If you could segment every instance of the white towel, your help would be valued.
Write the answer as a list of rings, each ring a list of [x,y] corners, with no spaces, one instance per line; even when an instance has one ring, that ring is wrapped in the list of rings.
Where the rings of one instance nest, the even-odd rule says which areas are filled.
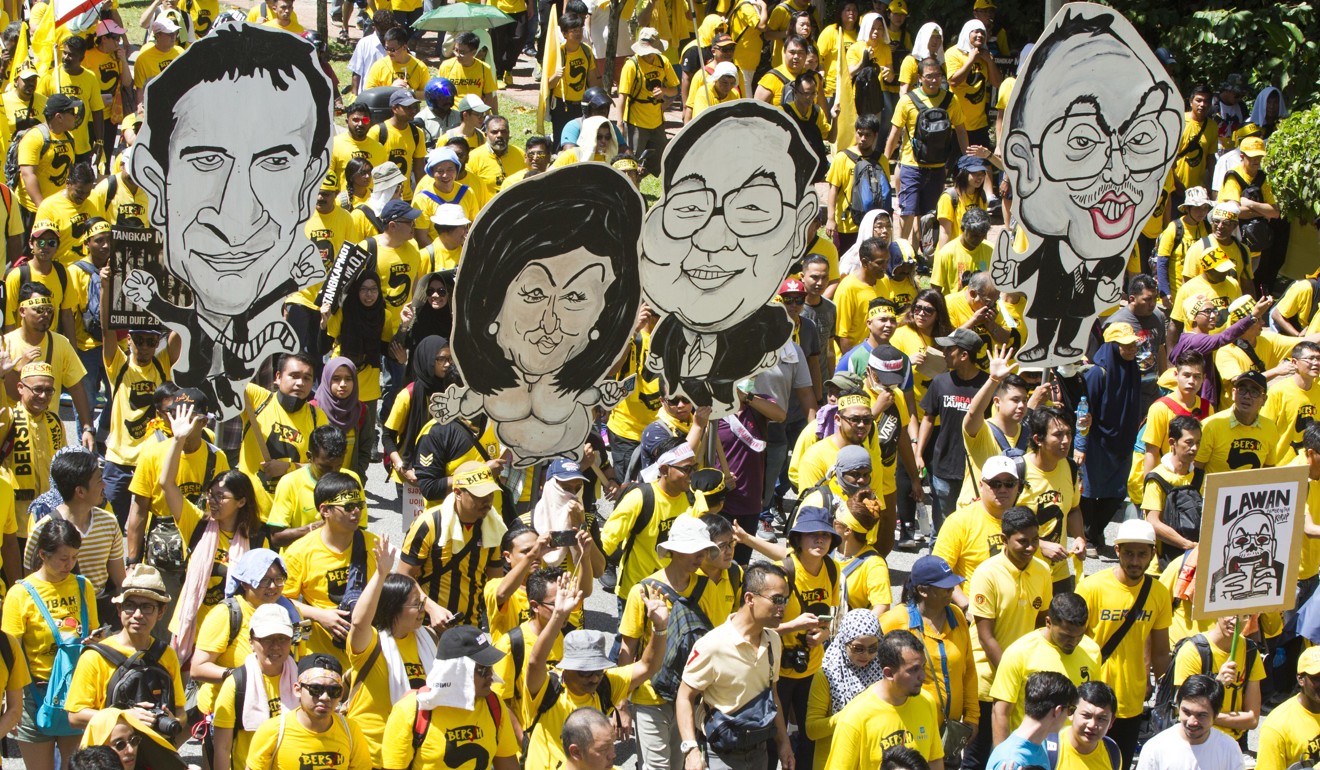
[[[399,651],[398,643],[389,630],[379,632],[378,638],[381,649],[381,657],[385,665],[388,677],[391,704],[399,702],[412,688],[407,675],[406,666]],[[415,633],[416,643],[419,660],[423,669],[429,671],[434,663],[437,645],[434,637],[424,628]]]

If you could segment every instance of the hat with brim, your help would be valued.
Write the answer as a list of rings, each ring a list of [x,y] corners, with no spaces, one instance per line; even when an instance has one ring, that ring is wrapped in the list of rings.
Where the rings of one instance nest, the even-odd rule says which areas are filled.
[[[572,630],[564,636],[562,643],[563,655],[557,667],[564,671],[592,672],[601,671],[614,667],[614,663],[607,655],[609,640],[608,635],[601,631],[585,629]]]
[[[707,552],[718,547],[710,538],[707,526],[699,519],[687,513],[676,518],[672,524],[665,542],[657,544],[656,550],[662,557],[675,553],[691,555]]]
[[[119,595],[112,599],[113,604],[121,604],[126,599],[132,597],[139,597],[162,603],[168,603],[172,598],[159,571],[155,568],[144,563],[140,563],[129,568],[124,578]]]
[[[461,205],[450,203],[437,206],[436,212],[430,218],[432,223],[439,227],[456,227],[468,225],[471,223]]]
[[[494,494],[499,488],[486,464],[478,461],[469,461],[459,466],[453,476],[453,487],[457,490],[463,490],[478,497],[483,497]]]
[[[401,184],[405,181],[405,177],[397,165],[392,162],[387,162],[373,168],[371,173],[374,190],[384,190]]]
[[[825,382],[843,391],[860,389],[863,383],[861,378],[857,375],[850,372],[837,373]]]
[[[843,540],[834,529],[831,520],[830,512],[824,508],[816,506],[803,506],[799,511],[798,515],[790,534],[804,535],[819,533],[828,533],[832,539],[831,550],[838,547]]]
[[[645,27],[638,31],[638,39],[632,44],[631,49],[634,53],[640,56],[651,55],[662,55],[668,46],[655,28]]]
[[[256,608],[251,617],[249,625],[251,636],[257,639],[263,639],[274,636],[285,636],[292,637],[294,633],[292,623],[287,611],[280,603],[263,605]]]
[[[1206,188],[1197,186],[1186,190],[1184,200],[1179,204],[1178,208],[1184,211],[1191,208],[1210,207],[1212,203],[1209,198]]]
[[[1156,536],[1153,526],[1143,519],[1130,519],[1122,522],[1113,541],[1115,546],[1126,544],[1137,544],[1156,545]]]

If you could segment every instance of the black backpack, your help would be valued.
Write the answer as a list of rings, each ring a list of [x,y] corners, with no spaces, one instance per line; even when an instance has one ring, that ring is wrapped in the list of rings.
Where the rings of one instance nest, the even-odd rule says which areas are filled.
[[[100,643],[88,645],[116,668],[106,687],[105,705],[120,708],[129,708],[138,703],[149,703],[168,714],[174,714],[174,679],[161,663],[161,658],[168,648],[165,642],[156,639],[147,650],[137,651],[130,657],[106,645]]]
[[[845,150],[844,155],[854,163],[850,192],[848,214],[854,224],[859,225],[867,213],[874,210],[882,210],[892,214],[892,189],[889,179],[884,170],[872,157],[862,156],[852,150]]]
[[[852,76],[855,110],[857,115],[869,114],[874,115],[880,115],[884,112],[883,103],[883,92],[881,71],[879,65],[872,59],[868,49],[863,56],[863,63]]]
[[[1195,646],[1200,658],[1200,668],[1198,673],[1214,676],[1212,654],[1208,640],[1202,633],[1181,639],[1174,648],[1169,665],[1164,675],[1157,684],[1149,722],[1149,730],[1152,736],[1178,723],[1177,713],[1174,704],[1177,688],[1174,684],[1177,657],[1183,646],[1190,643]],[[1248,677],[1260,653],[1257,644],[1244,636],[1242,640],[1247,646],[1243,676]]]
[[[39,159],[43,157],[54,141],[48,125],[44,123],[39,123],[35,125],[17,132],[11,139],[5,158],[4,168],[5,184],[15,191],[23,184],[21,177],[18,160],[18,149],[21,141],[28,131],[35,129],[39,131],[43,138],[42,148],[38,156]]]
[[[1187,486],[1175,486],[1157,473],[1148,473],[1145,477],[1146,483],[1155,482],[1165,494],[1165,502],[1161,517],[1162,522],[1173,529],[1182,537],[1195,542],[1199,541],[1204,500],[1200,491],[1204,477],[1204,469],[1198,468],[1194,470],[1191,484]]]
[[[914,159],[919,165],[945,164],[955,146],[956,140],[953,125],[948,110],[953,100],[953,93],[946,91],[944,97],[938,105],[929,105],[916,96],[920,89],[915,89],[908,94],[917,111],[917,115],[911,141]]]

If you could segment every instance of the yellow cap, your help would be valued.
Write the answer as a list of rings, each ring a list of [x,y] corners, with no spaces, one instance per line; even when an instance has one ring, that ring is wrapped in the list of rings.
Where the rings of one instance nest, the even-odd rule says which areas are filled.
[[[323,191],[339,191],[341,187],[339,181],[338,175],[333,171],[328,171],[323,179],[320,188]]]
[[[976,0],[973,10],[996,10],[996,5],[994,0]]]
[[[53,378],[54,374],[51,364],[41,361],[26,364],[21,371],[21,379],[26,379],[30,377],[39,376],[49,377]]]
[[[1104,331],[1103,338],[1105,342],[1115,342],[1121,345],[1135,344],[1140,340],[1129,323],[1122,322],[1108,324]]]
[[[1302,652],[1298,660],[1297,669],[1298,673],[1304,674],[1310,676],[1320,675],[1320,647],[1310,647]]]
[[[1266,153],[1264,140],[1258,136],[1251,136],[1242,140],[1238,148],[1244,156],[1251,157],[1263,157]]]
[[[897,13],[907,15],[909,12],[906,0],[891,0],[888,5],[888,9],[890,13]]]

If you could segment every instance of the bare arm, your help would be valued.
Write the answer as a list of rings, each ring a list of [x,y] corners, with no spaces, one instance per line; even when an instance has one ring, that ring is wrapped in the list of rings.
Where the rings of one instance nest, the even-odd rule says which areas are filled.
[[[992,668],[997,668],[1003,651],[1002,647],[994,636],[995,620],[990,618],[975,617],[977,633],[983,649]],[[1167,638],[1166,640],[1166,652],[1167,650]]]
[[[993,702],[992,712],[993,742],[996,746],[1005,741],[1009,735],[1009,722],[1011,714],[1011,705],[1008,701],[997,700]]]
[[[395,558],[387,537],[381,536],[373,547],[376,567],[352,611],[351,626],[347,642],[347,651],[351,654],[364,652],[371,641],[372,633],[372,621],[376,613],[384,581],[392,570]]]
[[[143,547],[145,535],[147,517],[150,506],[150,499],[141,495],[133,495],[126,523],[125,542],[127,560],[131,565],[140,562],[143,557]]]

